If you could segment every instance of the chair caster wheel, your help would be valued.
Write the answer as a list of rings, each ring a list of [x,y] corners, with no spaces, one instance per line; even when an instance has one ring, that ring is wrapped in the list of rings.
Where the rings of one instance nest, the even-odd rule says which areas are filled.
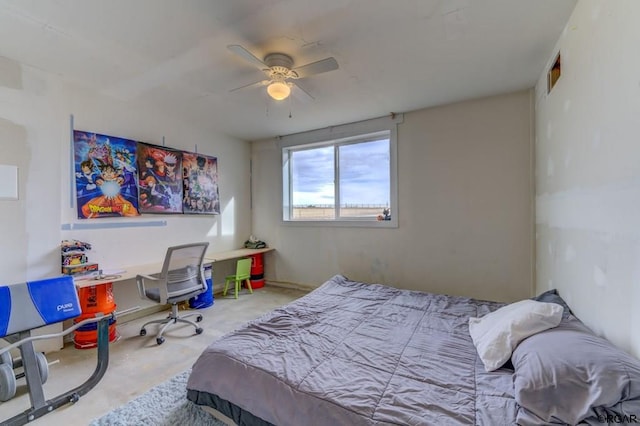
[[[160,338],[156,338],[157,345],[160,345],[166,340],[162,337],[158,337]]]
[[[202,334],[203,330],[202,328],[198,327],[198,329],[197,327],[195,331],[197,335]]]
[[[144,329],[141,329],[139,335],[142,336],[146,336],[147,332],[146,333],[146,329],[142,328]]]
[[[198,315],[196,318],[196,322],[201,322],[203,320],[203,316],[202,315]]]

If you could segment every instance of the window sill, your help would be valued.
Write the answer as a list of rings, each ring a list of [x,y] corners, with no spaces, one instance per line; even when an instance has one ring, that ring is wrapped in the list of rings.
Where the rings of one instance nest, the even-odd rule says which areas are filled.
[[[341,220],[310,221],[308,220],[291,220],[287,221],[283,220],[281,222],[283,226],[302,227],[340,227],[363,228],[398,228],[397,221],[392,219],[387,221],[379,221]]]

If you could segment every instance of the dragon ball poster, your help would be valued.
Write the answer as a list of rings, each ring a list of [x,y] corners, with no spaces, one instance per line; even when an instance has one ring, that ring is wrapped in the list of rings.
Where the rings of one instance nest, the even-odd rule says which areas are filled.
[[[139,216],[138,205],[138,191],[136,179],[136,141],[94,133],[74,130],[74,161],[77,207],[78,219],[91,219],[109,217],[128,217]]]
[[[182,163],[184,192],[183,203],[183,212],[191,214],[219,214],[220,210],[218,188],[217,158],[195,153],[183,152]]]
[[[162,213],[167,214],[183,212],[182,203],[183,194],[182,169],[182,152],[154,145],[138,142],[137,156],[139,191],[139,206],[141,213]]]

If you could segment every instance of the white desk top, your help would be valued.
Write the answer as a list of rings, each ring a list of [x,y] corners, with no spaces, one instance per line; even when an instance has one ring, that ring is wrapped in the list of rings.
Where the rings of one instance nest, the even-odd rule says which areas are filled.
[[[90,276],[84,276],[74,277],[74,281],[77,288],[81,288],[122,281],[133,279],[139,274],[148,275],[160,272],[164,264],[160,263],[155,263],[139,265],[126,266],[113,275],[107,275],[99,279],[94,278]],[[253,249],[242,248],[223,252],[218,252],[206,253],[204,257],[205,263],[210,263],[224,261],[272,251],[276,249],[272,248]]]
[[[275,250],[274,248],[250,249],[243,248],[222,252],[206,253],[204,257],[205,261],[212,262],[216,262],[233,259],[244,257],[257,254],[269,252]]]

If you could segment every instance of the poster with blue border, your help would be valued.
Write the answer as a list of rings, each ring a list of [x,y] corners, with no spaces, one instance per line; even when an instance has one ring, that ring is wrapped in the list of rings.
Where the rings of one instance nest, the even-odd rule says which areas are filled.
[[[139,216],[136,159],[136,142],[132,140],[89,132],[74,130],[74,163],[77,209],[78,219],[92,219],[110,217],[128,217]]]

